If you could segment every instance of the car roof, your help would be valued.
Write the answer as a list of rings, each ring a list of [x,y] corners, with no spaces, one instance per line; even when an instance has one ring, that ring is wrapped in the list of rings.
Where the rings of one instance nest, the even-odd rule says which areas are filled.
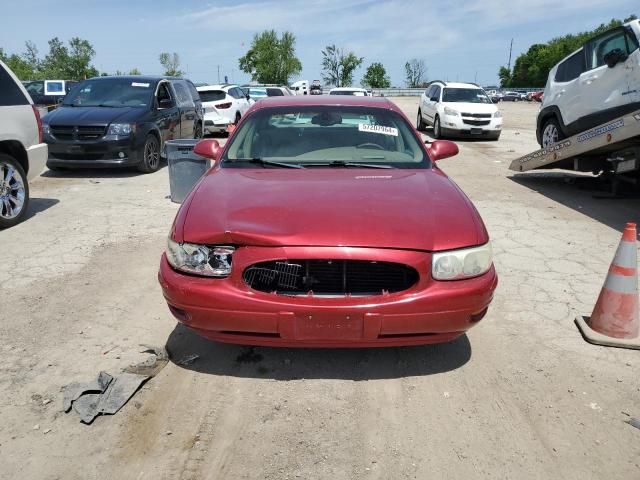
[[[448,88],[465,88],[478,89],[482,89],[478,85],[470,83],[456,82],[448,82],[444,85]]]
[[[128,80],[136,82],[157,82],[163,80],[188,80],[182,77],[159,76],[149,75],[111,75],[109,76],[103,76],[93,77],[87,80],[100,80],[115,79],[113,78]]]
[[[337,88],[333,88],[329,91],[367,91],[366,89],[358,87],[335,87]]]
[[[342,95],[338,96],[321,95],[317,96],[305,95],[303,96],[299,95],[297,96],[280,96],[264,98],[254,105],[256,109],[293,106],[352,106],[382,108],[389,109],[400,113],[400,109],[394,103],[383,97],[355,96],[346,96]]]
[[[208,85],[196,87],[197,92],[198,91],[203,91],[222,90],[227,90],[231,88],[235,88],[239,86],[232,84],[215,84],[213,85]]]

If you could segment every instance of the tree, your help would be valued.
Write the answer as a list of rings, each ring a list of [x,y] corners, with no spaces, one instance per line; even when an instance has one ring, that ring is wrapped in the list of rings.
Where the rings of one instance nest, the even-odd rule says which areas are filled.
[[[511,85],[511,74],[508,68],[504,66],[502,66],[499,70],[500,86],[503,88],[512,86]]]
[[[38,56],[38,50],[36,46],[32,41],[29,40],[25,42],[26,51],[23,55],[24,59],[34,73],[34,74],[40,70],[40,64],[41,62]]]
[[[174,76],[179,77],[185,74],[179,69],[180,65],[180,60],[179,55],[175,52],[171,54],[166,52],[164,52],[159,55],[159,61],[165,70],[164,75],[169,76]]]
[[[357,57],[354,52],[349,52],[345,54],[344,50],[333,45],[329,45],[321,52],[323,57],[322,63],[323,71],[323,79],[328,83],[337,87],[350,86],[353,82],[353,75],[355,70],[362,64],[364,57]]]
[[[410,88],[417,88],[423,85],[426,79],[426,72],[427,70],[425,65],[424,60],[414,58],[405,63],[406,84]]]
[[[265,30],[259,34],[255,34],[251,46],[245,55],[239,59],[239,66],[242,71],[251,75],[252,79],[260,83],[288,84],[291,77],[299,74],[302,69],[302,64],[295,54],[295,36],[290,32],[286,31],[279,37],[275,30]]]
[[[49,52],[40,64],[40,70],[43,78],[76,80],[80,80],[99,75],[97,69],[90,64],[92,59],[95,55],[95,51],[90,43],[86,40],[74,36],[69,42],[69,47],[68,49],[58,37],[49,40]]]
[[[376,62],[371,64],[367,69],[365,74],[362,80],[362,85],[367,86],[371,88],[388,88],[391,84],[389,76],[387,74],[385,67],[380,63]]]
[[[129,75],[142,75],[141,71],[137,68],[134,68],[129,71]]]

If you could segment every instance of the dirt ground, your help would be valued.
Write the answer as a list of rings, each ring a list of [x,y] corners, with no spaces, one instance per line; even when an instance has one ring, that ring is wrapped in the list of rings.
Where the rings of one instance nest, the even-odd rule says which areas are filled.
[[[0,479],[399,479],[403,478],[570,479],[640,479],[640,431],[624,422],[631,416],[640,417],[640,353],[585,344],[572,321],[576,314],[590,314],[626,221],[640,221],[640,200],[595,200],[592,182],[566,172],[514,174],[507,169],[511,159],[536,149],[534,126],[537,104],[501,104],[506,127],[499,142],[461,141],[459,156],[441,161],[441,166],[463,189],[478,207],[492,238],[500,284],[487,317],[467,335],[450,344],[399,349],[343,350],[250,349],[208,342],[176,324],[164,302],[155,275],[177,205],[170,203],[167,168],[153,175],[97,171],[45,174],[31,185],[31,217],[21,225],[0,233]],[[139,344],[166,345],[173,358],[117,415],[100,417],[88,427],[73,413],[63,414],[61,387],[73,381],[89,381],[102,370],[114,373],[145,358]],[[418,107],[416,98],[400,98],[396,101],[413,121]],[[179,362],[195,353],[200,357],[186,367]]]

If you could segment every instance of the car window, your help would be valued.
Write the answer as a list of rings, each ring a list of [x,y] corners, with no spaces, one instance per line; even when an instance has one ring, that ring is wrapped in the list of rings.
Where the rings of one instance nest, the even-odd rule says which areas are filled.
[[[607,35],[604,35],[593,40],[588,43],[587,48],[588,69],[596,68],[605,65],[604,57],[613,50],[618,49],[628,54],[637,48],[637,43],[629,35],[625,29],[619,29]]]
[[[568,82],[577,78],[586,70],[584,50],[581,49],[558,65],[555,77],[555,82]]]
[[[124,107],[145,107],[149,105],[152,99],[153,83],[142,80],[133,80],[125,78],[117,78],[113,78],[93,79],[82,82],[67,94],[62,105],[81,107],[87,106]]]
[[[267,96],[271,97],[272,96],[284,96],[284,94],[281,89],[275,88],[267,88],[266,90]]]
[[[425,92],[425,97],[429,98],[427,99],[431,98],[431,94],[434,89],[435,86],[430,86]]]
[[[438,101],[440,97],[441,87],[437,85],[433,86],[435,87],[430,98],[434,98],[435,97]]]
[[[45,84],[45,88],[46,94],[60,94],[64,93],[64,85],[62,81],[47,81]]]
[[[185,85],[181,82],[172,82],[175,92],[176,92],[177,102],[180,107],[193,107],[194,103]]]
[[[28,105],[29,102],[10,74],[6,71],[2,65],[0,65],[0,106]]]
[[[44,81],[32,81],[24,85],[27,92],[31,95],[42,95],[44,92]]]
[[[476,103],[492,103],[482,89],[476,88],[444,88],[442,99],[443,102],[453,102]]]
[[[186,80],[185,82],[190,95],[194,102],[196,102],[200,101],[200,96],[196,88],[191,81]]]
[[[336,161],[373,163],[403,168],[426,167],[429,163],[422,148],[411,127],[401,115],[385,108],[335,106],[307,107],[292,106],[262,109],[247,117],[232,139],[224,160],[231,166],[247,166],[246,159],[259,158],[306,165]]]
[[[226,92],[219,90],[209,90],[207,91],[201,91],[199,92],[202,102],[211,102],[218,101],[226,99]]]
[[[163,82],[159,84],[157,94],[157,98],[158,102],[162,101],[163,100],[171,100],[172,96],[170,92],[168,87],[168,83],[164,82]]]

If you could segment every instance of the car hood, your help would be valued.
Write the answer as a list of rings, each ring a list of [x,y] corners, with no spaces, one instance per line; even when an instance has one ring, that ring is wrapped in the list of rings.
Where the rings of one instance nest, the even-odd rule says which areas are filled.
[[[497,107],[492,104],[469,103],[461,102],[444,102],[443,106],[449,107],[462,113],[470,113],[477,114],[479,113],[492,114],[497,111]]]
[[[139,107],[125,107],[121,108],[101,107],[76,107],[60,106],[45,116],[43,120],[47,123],[55,125],[106,125],[117,121],[127,123],[136,121],[147,109]]]
[[[173,232],[175,240],[206,244],[226,244],[268,246],[342,246],[411,249],[428,251],[454,249],[485,243],[488,239],[486,231],[473,205],[452,181],[437,169],[412,170],[336,169],[262,169],[218,168],[206,175],[188,199],[178,215]]]

